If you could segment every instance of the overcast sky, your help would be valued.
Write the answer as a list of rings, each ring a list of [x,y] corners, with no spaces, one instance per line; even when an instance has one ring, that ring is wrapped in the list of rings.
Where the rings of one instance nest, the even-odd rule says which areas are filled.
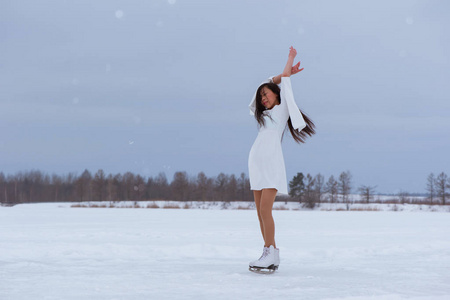
[[[247,161],[250,148],[257,134],[256,120],[249,114],[248,105],[255,90],[261,81],[282,71],[291,45],[297,48],[304,71],[292,77],[294,95],[300,108],[310,116],[317,126],[317,134],[305,144],[297,145],[287,132],[283,144],[288,180],[298,172],[337,176],[348,169],[353,175],[353,186],[372,185],[379,192],[424,192],[428,173],[450,172],[450,5],[450,1],[246,1],[126,0],[69,1],[3,0],[0,16],[0,170],[7,174],[38,169],[45,172],[63,174],[102,169],[109,174],[130,171],[146,176],[154,176],[164,171],[170,181],[175,171],[184,171],[193,176],[202,171],[208,175],[248,173]]]

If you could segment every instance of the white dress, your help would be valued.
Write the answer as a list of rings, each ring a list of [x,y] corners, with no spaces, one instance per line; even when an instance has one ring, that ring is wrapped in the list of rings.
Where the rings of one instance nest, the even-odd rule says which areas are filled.
[[[294,128],[300,131],[306,126],[305,122],[295,102],[293,95],[290,78],[288,77],[282,77],[280,86],[280,104],[275,106],[269,110],[265,110],[263,114],[265,125],[260,127],[257,137],[250,151],[248,161],[250,185],[251,190],[260,190],[266,188],[273,188],[277,189],[277,194],[288,194],[285,166],[281,144],[281,139],[290,116]],[[249,106],[251,115],[254,115],[256,104],[256,92]],[[272,82],[272,77],[267,81],[262,83]]]

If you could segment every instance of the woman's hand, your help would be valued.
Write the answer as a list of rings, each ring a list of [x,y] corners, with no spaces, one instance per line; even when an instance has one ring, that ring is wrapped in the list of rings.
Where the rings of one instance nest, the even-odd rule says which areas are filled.
[[[282,73],[282,77],[289,77],[294,74],[296,74],[303,70],[303,68],[299,69],[300,67],[300,62],[299,62],[295,65],[293,65],[294,60],[297,54],[297,53],[296,49],[291,46],[289,49],[290,50],[289,53],[288,60],[285,67],[283,72]]]
[[[292,67],[291,71],[291,75],[297,74],[297,73],[301,72],[304,68],[299,69],[300,67],[300,60],[297,64]]]
[[[296,57],[297,53],[296,49],[292,46],[288,49],[290,49],[289,55],[289,59],[290,58],[294,59]]]

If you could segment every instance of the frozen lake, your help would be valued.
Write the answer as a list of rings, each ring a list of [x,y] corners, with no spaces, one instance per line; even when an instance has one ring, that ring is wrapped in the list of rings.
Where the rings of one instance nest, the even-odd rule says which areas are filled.
[[[369,299],[373,300],[404,299],[450,299],[450,214],[437,212],[382,212],[274,211],[277,243],[280,249],[281,263],[279,271],[272,275],[258,275],[248,271],[248,262],[259,257],[263,246],[255,210],[72,208],[64,204],[31,204],[0,208],[0,300],[42,299],[245,299]]]

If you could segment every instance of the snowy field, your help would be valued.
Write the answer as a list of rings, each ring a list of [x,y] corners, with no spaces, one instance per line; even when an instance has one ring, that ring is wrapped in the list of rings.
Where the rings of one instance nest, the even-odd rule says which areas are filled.
[[[0,300],[45,299],[298,299],[392,300],[403,299],[450,299],[450,214],[445,212],[335,211],[296,211],[280,210],[274,211],[277,234],[276,238],[281,257],[280,269],[274,275],[261,275],[248,272],[248,262],[261,256],[262,246],[255,210],[71,208],[66,204],[26,204],[12,207],[0,207]]]
[[[176,201],[160,200],[158,201],[141,201],[137,202],[131,201],[126,201],[110,202],[106,201],[102,202],[97,201],[83,202],[63,203],[59,206],[83,207],[134,208],[165,208],[198,209],[255,209],[255,202],[245,202],[235,201],[231,202],[191,201]],[[364,204],[366,203],[349,203],[348,210],[365,211],[390,211],[413,212],[450,212],[450,205],[403,204],[375,203]],[[304,210],[309,211],[312,209],[305,208],[303,203],[293,202],[286,202],[277,200],[274,204],[274,210]],[[346,203],[322,203],[315,206],[314,210],[327,211],[338,211],[347,210]]]

